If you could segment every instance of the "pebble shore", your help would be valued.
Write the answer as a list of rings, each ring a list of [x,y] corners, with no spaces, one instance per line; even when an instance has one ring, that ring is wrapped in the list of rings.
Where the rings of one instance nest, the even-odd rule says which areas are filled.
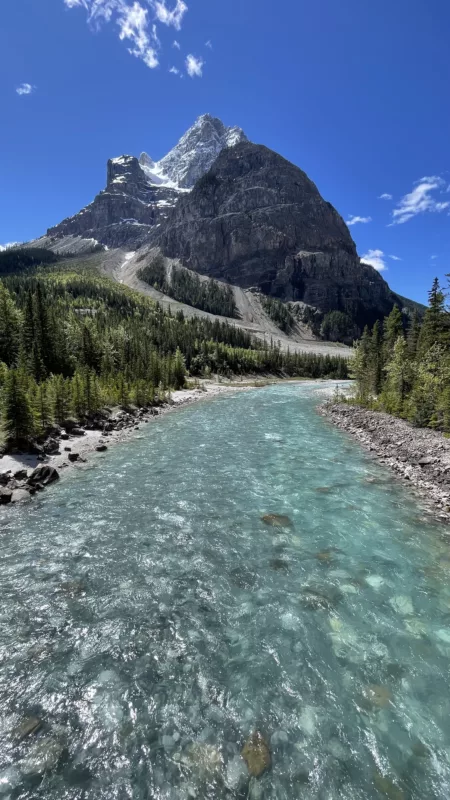
[[[387,465],[394,473],[415,487],[428,508],[441,521],[450,523],[450,439],[445,438],[444,433],[425,428],[415,428],[410,423],[381,412],[374,411],[350,404],[325,404],[318,409],[320,413],[341,429],[347,432],[360,442],[363,447],[374,455],[380,463]]]

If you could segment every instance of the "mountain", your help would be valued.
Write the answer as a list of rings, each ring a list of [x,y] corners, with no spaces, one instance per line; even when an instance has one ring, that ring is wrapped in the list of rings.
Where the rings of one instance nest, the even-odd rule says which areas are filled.
[[[106,188],[84,209],[49,230],[40,245],[62,252],[85,252],[94,245],[111,249],[141,250],[135,261],[143,267],[158,253],[167,259],[167,268],[179,264],[203,275],[229,282],[246,290],[251,289],[284,301],[299,302],[318,309],[322,317],[332,310],[342,311],[349,316],[349,331],[354,323],[360,328],[388,314],[395,303],[405,308],[409,302],[394,294],[378,272],[360,261],[348,228],[334,207],[322,198],[316,186],[302,170],[268,148],[251,143],[240,128],[226,126],[218,119],[206,114],[200,117],[168,154],[156,162],[144,151],[139,158],[126,154],[108,161]]]
[[[179,259],[185,267],[248,289],[252,288],[285,301],[300,301],[318,308],[325,313],[335,310],[346,312],[360,327],[388,314],[397,300],[382,277],[371,267],[361,263],[348,228],[333,206],[322,198],[316,186],[303,171],[276,153],[263,146],[245,142],[222,151],[209,172],[200,179],[190,193],[181,197],[163,225],[152,233],[151,240],[167,257]]]
[[[158,162],[154,162],[146,152],[142,153],[139,159],[128,154],[108,160],[106,188],[96,196],[92,202],[78,213],[48,230],[48,237],[80,236],[93,239],[109,247],[120,247],[137,248],[144,243],[151,229],[166,219],[168,210],[175,205],[180,195],[190,190],[196,181],[207,172],[221,151],[247,139],[240,128],[227,128],[221,121],[207,114],[200,117],[168,154]]]

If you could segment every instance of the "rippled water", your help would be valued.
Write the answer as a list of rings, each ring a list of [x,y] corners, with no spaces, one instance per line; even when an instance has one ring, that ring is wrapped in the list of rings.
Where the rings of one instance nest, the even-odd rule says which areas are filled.
[[[444,540],[445,528],[429,521],[412,494],[314,411],[324,385],[291,384],[238,394],[184,409],[143,427],[141,436],[91,460],[91,469],[73,471],[29,507],[1,512],[0,723],[0,796],[15,798],[119,798],[246,798],[285,799],[448,798],[450,794],[450,699],[448,690],[450,643],[450,547]],[[271,747],[272,768],[251,781],[239,751],[253,731],[260,731]],[[262,514],[288,515],[293,526],[278,529],[262,523]],[[40,729],[20,738],[17,726],[32,716],[43,722]]]

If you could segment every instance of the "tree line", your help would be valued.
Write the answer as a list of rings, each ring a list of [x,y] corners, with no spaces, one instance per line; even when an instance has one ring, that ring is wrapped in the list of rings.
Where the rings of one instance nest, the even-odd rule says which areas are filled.
[[[446,303],[447,295],[436,278],[429,293],[429,304],[422,318],[416,310],[406,325],[399,307],[395,306],[383,323],[376,322],[371,331],[366,327],[356,349],[351,364],[351,374],[355,381],[355,398],[358,403],[376,409],[382,410],[408,420],[418,426],[431,427],[450,432],[450,313]]]
[[[243,329],[215,320],[192,318],[186,319],[180,311],[174,316],[138,293],[91,272],[76,272],[70,264],[65,271],[57,267],[4,277],[0,284],[0,401],[3,428],[10,443],[41,435],[54,423],[62,424],[69,419],[83,420],[108,406],[116,405],[145,407],[164,399],[169,391],[184,387],[187,376],[207,377],[214,373],[225,376],[268,373],[291,376],[346,378],[347,360],[337,357],[284,353],[275,345],[256,342]]]

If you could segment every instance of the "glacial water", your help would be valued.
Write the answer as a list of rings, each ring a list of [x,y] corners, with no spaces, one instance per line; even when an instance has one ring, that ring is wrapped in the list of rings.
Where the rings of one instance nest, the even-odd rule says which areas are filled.
[[[133,440],[90,458],[88,468],[74,470],[28,506],[0,512],[0,707],[0,797],[54,800],[172,800],[238,798],[257,800],[364,800],[387,797],[396,800],[443,800],[450,796],[450,545],[445,539],[447,529],[429,519],[412,492],[314,411],[326,388],[323,384],[290,384],[241,393],[192,406],[145,425]],[[250,777],[240,754],[245,741],[258,730],[271,750],[271,766],[259,777]],[[284,515],[284,527],[269,526],[260,519],[267,514]]]

